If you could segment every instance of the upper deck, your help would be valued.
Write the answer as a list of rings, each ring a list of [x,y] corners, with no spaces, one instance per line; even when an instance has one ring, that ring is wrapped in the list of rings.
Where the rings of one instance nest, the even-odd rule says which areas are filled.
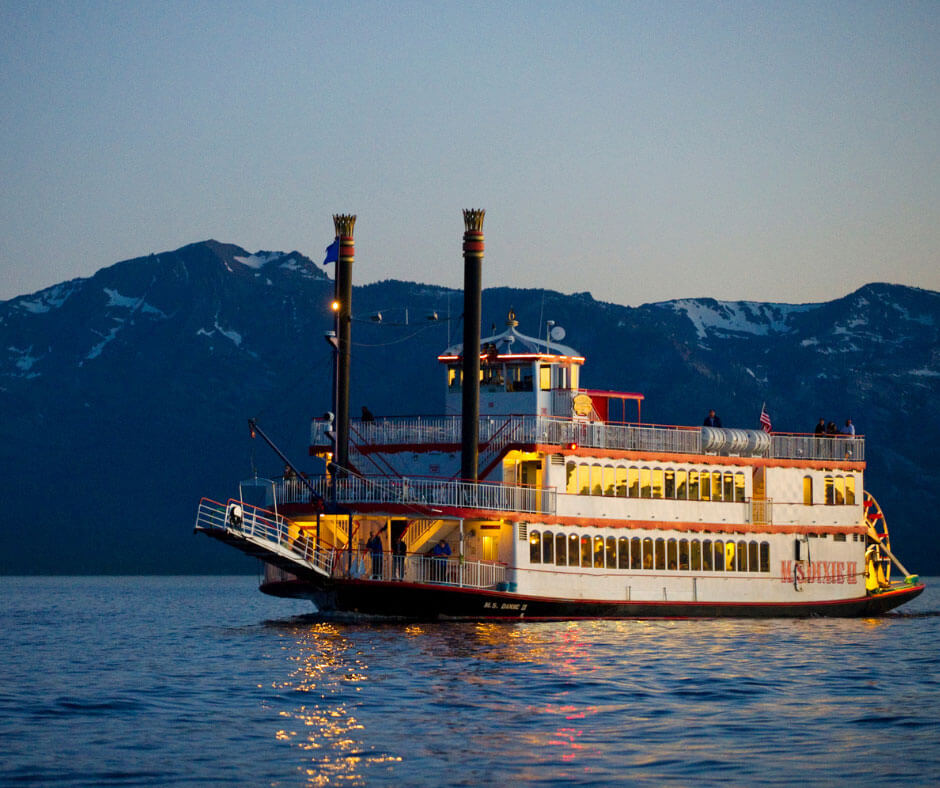
[[[819,436],[797,433],[765,433],[759,430],[595,422],[552,416],[507,415],[481,417],[479,426],[481,466],[495,459],[508,446],[557,447],[560,452],[581,449],[638,453],[736,457],[811,462],[829,465],[863,463],[865,459],[865,439],[860,436]],[[452,451],[461,445],[461,420],[459,416],[416,417],[380,418],[372,421],[351,420],[351,438],[359,452],[400,450],[423,451]],[[330,442],[326,434],[328,423],[321,419],[313,419],[311,431],[311,449],[329,450]]]

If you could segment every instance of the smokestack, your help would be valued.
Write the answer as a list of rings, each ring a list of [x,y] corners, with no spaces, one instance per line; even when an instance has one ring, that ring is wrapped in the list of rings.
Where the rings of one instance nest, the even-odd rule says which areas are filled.
[[[340,467],[339,475],[345,475],[349,457],[350,381],[352,266],[354,259],[354,228],[356,215],[333,215],[336,236],[339,240],[339,247],[335,283],[335,298],[338,304],[336,315],[337,348],[336,387],[336,456],[333,461]]]
[[[464,333],[462,375],[462,450],[461,473],[463,479],[478,480],[479,430],[481,302],[481,269],[484,252],[484,236],[482,230],[485,210],[481,209],[463,210],[465,229],[463,243],[464,265]]]

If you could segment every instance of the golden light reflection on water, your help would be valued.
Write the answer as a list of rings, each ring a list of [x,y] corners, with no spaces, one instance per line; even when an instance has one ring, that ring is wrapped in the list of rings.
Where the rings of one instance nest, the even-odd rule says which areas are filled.
[[[349,708],[344,698],[350,691],[357,692],[362,688],[354,685],[367,681],[369,669],[361,654],[353,651],[354,646],[334,624],[319,623],[311,626],[293,626],[281,633],[285,643],[282,648],[293,668],[285,681],[272,684],[280,696],[268,706],[286,702],[288,707],[277,710],[283,726],[274,731],[274,740],[286,743],[306,756],[298,770],[307,784],[321,786],[333,784],[360,785],[366,783],[362,771],[364,765],[401,762],[399,756],[369,752],[363,741],[364,728]],[[294,693],[301,693],[312,698],[294,706]]]

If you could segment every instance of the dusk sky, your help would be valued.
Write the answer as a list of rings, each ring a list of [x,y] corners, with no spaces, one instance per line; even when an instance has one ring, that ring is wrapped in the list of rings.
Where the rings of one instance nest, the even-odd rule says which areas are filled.
[[[344,2],[0,2],[0,300],[28,293],[127,259],[214,237],[251,250],[298,250],[319,262],[333,235],[332,213],[357,213],[355,282],[393,278],[461,287],[462,208],[486,208],[483,286],[542,287],[628,305],[690,296],[797,303],[830,300],[874,280],[940,289],[940,2]]]

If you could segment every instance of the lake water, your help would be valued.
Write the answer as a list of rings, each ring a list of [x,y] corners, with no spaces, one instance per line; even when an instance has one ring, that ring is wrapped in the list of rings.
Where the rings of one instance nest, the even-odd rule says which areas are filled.
[[[893,615],[868,620],[648,621],[546,623],[373,625],[320,623],[307,603],[264,597],[253,577],[1,578],[0,587],[0,784],[41,785],[517,785],[649,785],[940,784],[940,579],[929,580],[926,593]]]

